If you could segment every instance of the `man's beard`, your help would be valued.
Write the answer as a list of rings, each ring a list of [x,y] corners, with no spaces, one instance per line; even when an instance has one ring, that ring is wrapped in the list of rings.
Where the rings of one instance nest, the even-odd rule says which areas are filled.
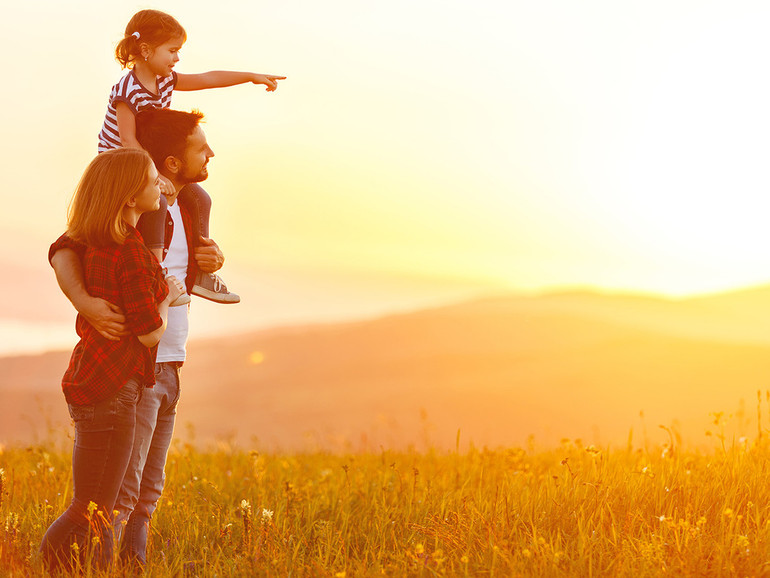
[[[196,183],[204,181],[208,178],[208,174],[205,165],[200,169],[198,173],[192,176],[188,175],[188,165],[183,162],[181,169],[179,174],[184,184]]]

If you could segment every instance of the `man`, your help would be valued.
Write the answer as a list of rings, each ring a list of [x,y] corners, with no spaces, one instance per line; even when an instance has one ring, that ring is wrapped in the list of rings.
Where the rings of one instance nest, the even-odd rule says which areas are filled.
[[[155,387],[144,390],[136,411],[136,426],[133,451],[115,508],[118,513],[115,522],[117,533],[123,535],[122,558],[145,565],[149,523],[163,489],[165,461],[172,437],[180,388],[179,371],[185,359],[188,333],[188,306],[169,307],[167,328],[158,347]],[[151,109],[136,116],[137,139],[153,159],[159,172],[173,184],[173,191],[166,193],[168,208],[163,265],[190,290],[198,272],[213,273],[221,268],[224,258],[216,243],[209,239],[201,238],[199,247],[194,249],[190,216],[187,210],[176,201],[182,188],[204,180],[208,177],[207,163],[214,155],[199,124],[204,115],[165,109]],[[51,259],[60,287],[76,308],[107,339],[117,340],[126,335],[122,311],[114,304],[89,296],[85,289],[77,248],[60,250]]]

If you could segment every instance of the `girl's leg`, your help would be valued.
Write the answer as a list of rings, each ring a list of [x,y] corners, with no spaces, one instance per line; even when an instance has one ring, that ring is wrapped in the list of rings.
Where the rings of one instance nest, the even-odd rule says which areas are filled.
[[[190,183],[181,190],[178,197],[180,203],[184,205],[190,213],[193,229],[193,244],[196,248],[199,244],[199,236],[209,238],[209,223],[211,207],[212,203],[211,198],[205,190],[197,183]]]
[[[200,237],[209,238],[209,221],[211,206],[211,199],[207,192],[197,183],[190,183],[181,190],[178,198],[181,206],[185,207],[191,215],[193,246],[197,248],[201,246]],[[192,290],[192,294],[220,303],[236,303],[240,301],[240,297],[236,294],[229,291],[223,281],[215,274],[198,271]]]
[[[143,238],[146,246],[153,252],[160,263],[163,259],[163,253],[167,212],[167,201],[164,195],[160,195],[160,208],[156,211],[145,213],[140,217],[137,227]]]
[[[135,424],[136,404],[144,387],[135,380],[129,380],[114,398],[89,406],[70,406],[70,413],[75,423],[76,435],[72,457],[74,494],[70,506],[48,529],[42,541],[40,549],[47,566],[51,572],[61,569],[68,571],[78,564],[93,563],[96,567],[104,569],[111,562],[113,549],[112,514],[116,498],[126,471],[133,445]]]

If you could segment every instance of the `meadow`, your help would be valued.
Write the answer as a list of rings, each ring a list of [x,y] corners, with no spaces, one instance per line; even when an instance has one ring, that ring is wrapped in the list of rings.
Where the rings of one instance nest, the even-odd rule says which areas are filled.
[[[728,416],[714,413],[707,448],[683,450],[676,431],[662,426],[636,438],[631,432],[625,448],[597,447],[565,438],[559,447],[539,450],[534,442],[523,447],[461,449],[460,434],[454,451],[433,449],[337,454],[323,452],[266,454],[221,444],[204,451],[176,441],[167,463],[167,488],[155,514],[146,576],[661,576],[770,576],[770,439],[760,421],[750,438],[729,435]],[[28,447],[6,447],[0,455],[0,576],[45,576],[36,549],[47,526],[66,507],[72,489],[67,439]],[[119,567],[108,576],[125,575]],[[85,575],[101,575],[84,568]]]

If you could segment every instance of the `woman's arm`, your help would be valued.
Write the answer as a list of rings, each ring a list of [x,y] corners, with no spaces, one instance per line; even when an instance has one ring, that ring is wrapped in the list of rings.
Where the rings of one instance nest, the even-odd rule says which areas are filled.
[[[249,72],[229,71],[212,71],[208,72],[195,74],[181,74],[177,73],[177,82],[175,86],[175,90],[190,91],[226,87],[237,85],[249,82],[256,84],[265,84],[267,91],[275,91],[277,88],[277,81],[285,79],[285,76],[268,75]]]
[[[148,348],[151,348],[158,344],[167,326],[167,319],[168,309],[170,301],[167,296],[158,306],[158,312],[162,320],[162,325],[152,332],[147,334],[137,336],[137,338],[141,344]]]
[[[170,276],[166,278],[169,290],[165,299],[158,304],[158,313],[162,321],[161,326],[149,333],[137,336],[138,340],[146,347],[151,348],[158,344],[167,326],[167,320],[169,304],[176,300],[185,290],[183,284],[175,276]]]

